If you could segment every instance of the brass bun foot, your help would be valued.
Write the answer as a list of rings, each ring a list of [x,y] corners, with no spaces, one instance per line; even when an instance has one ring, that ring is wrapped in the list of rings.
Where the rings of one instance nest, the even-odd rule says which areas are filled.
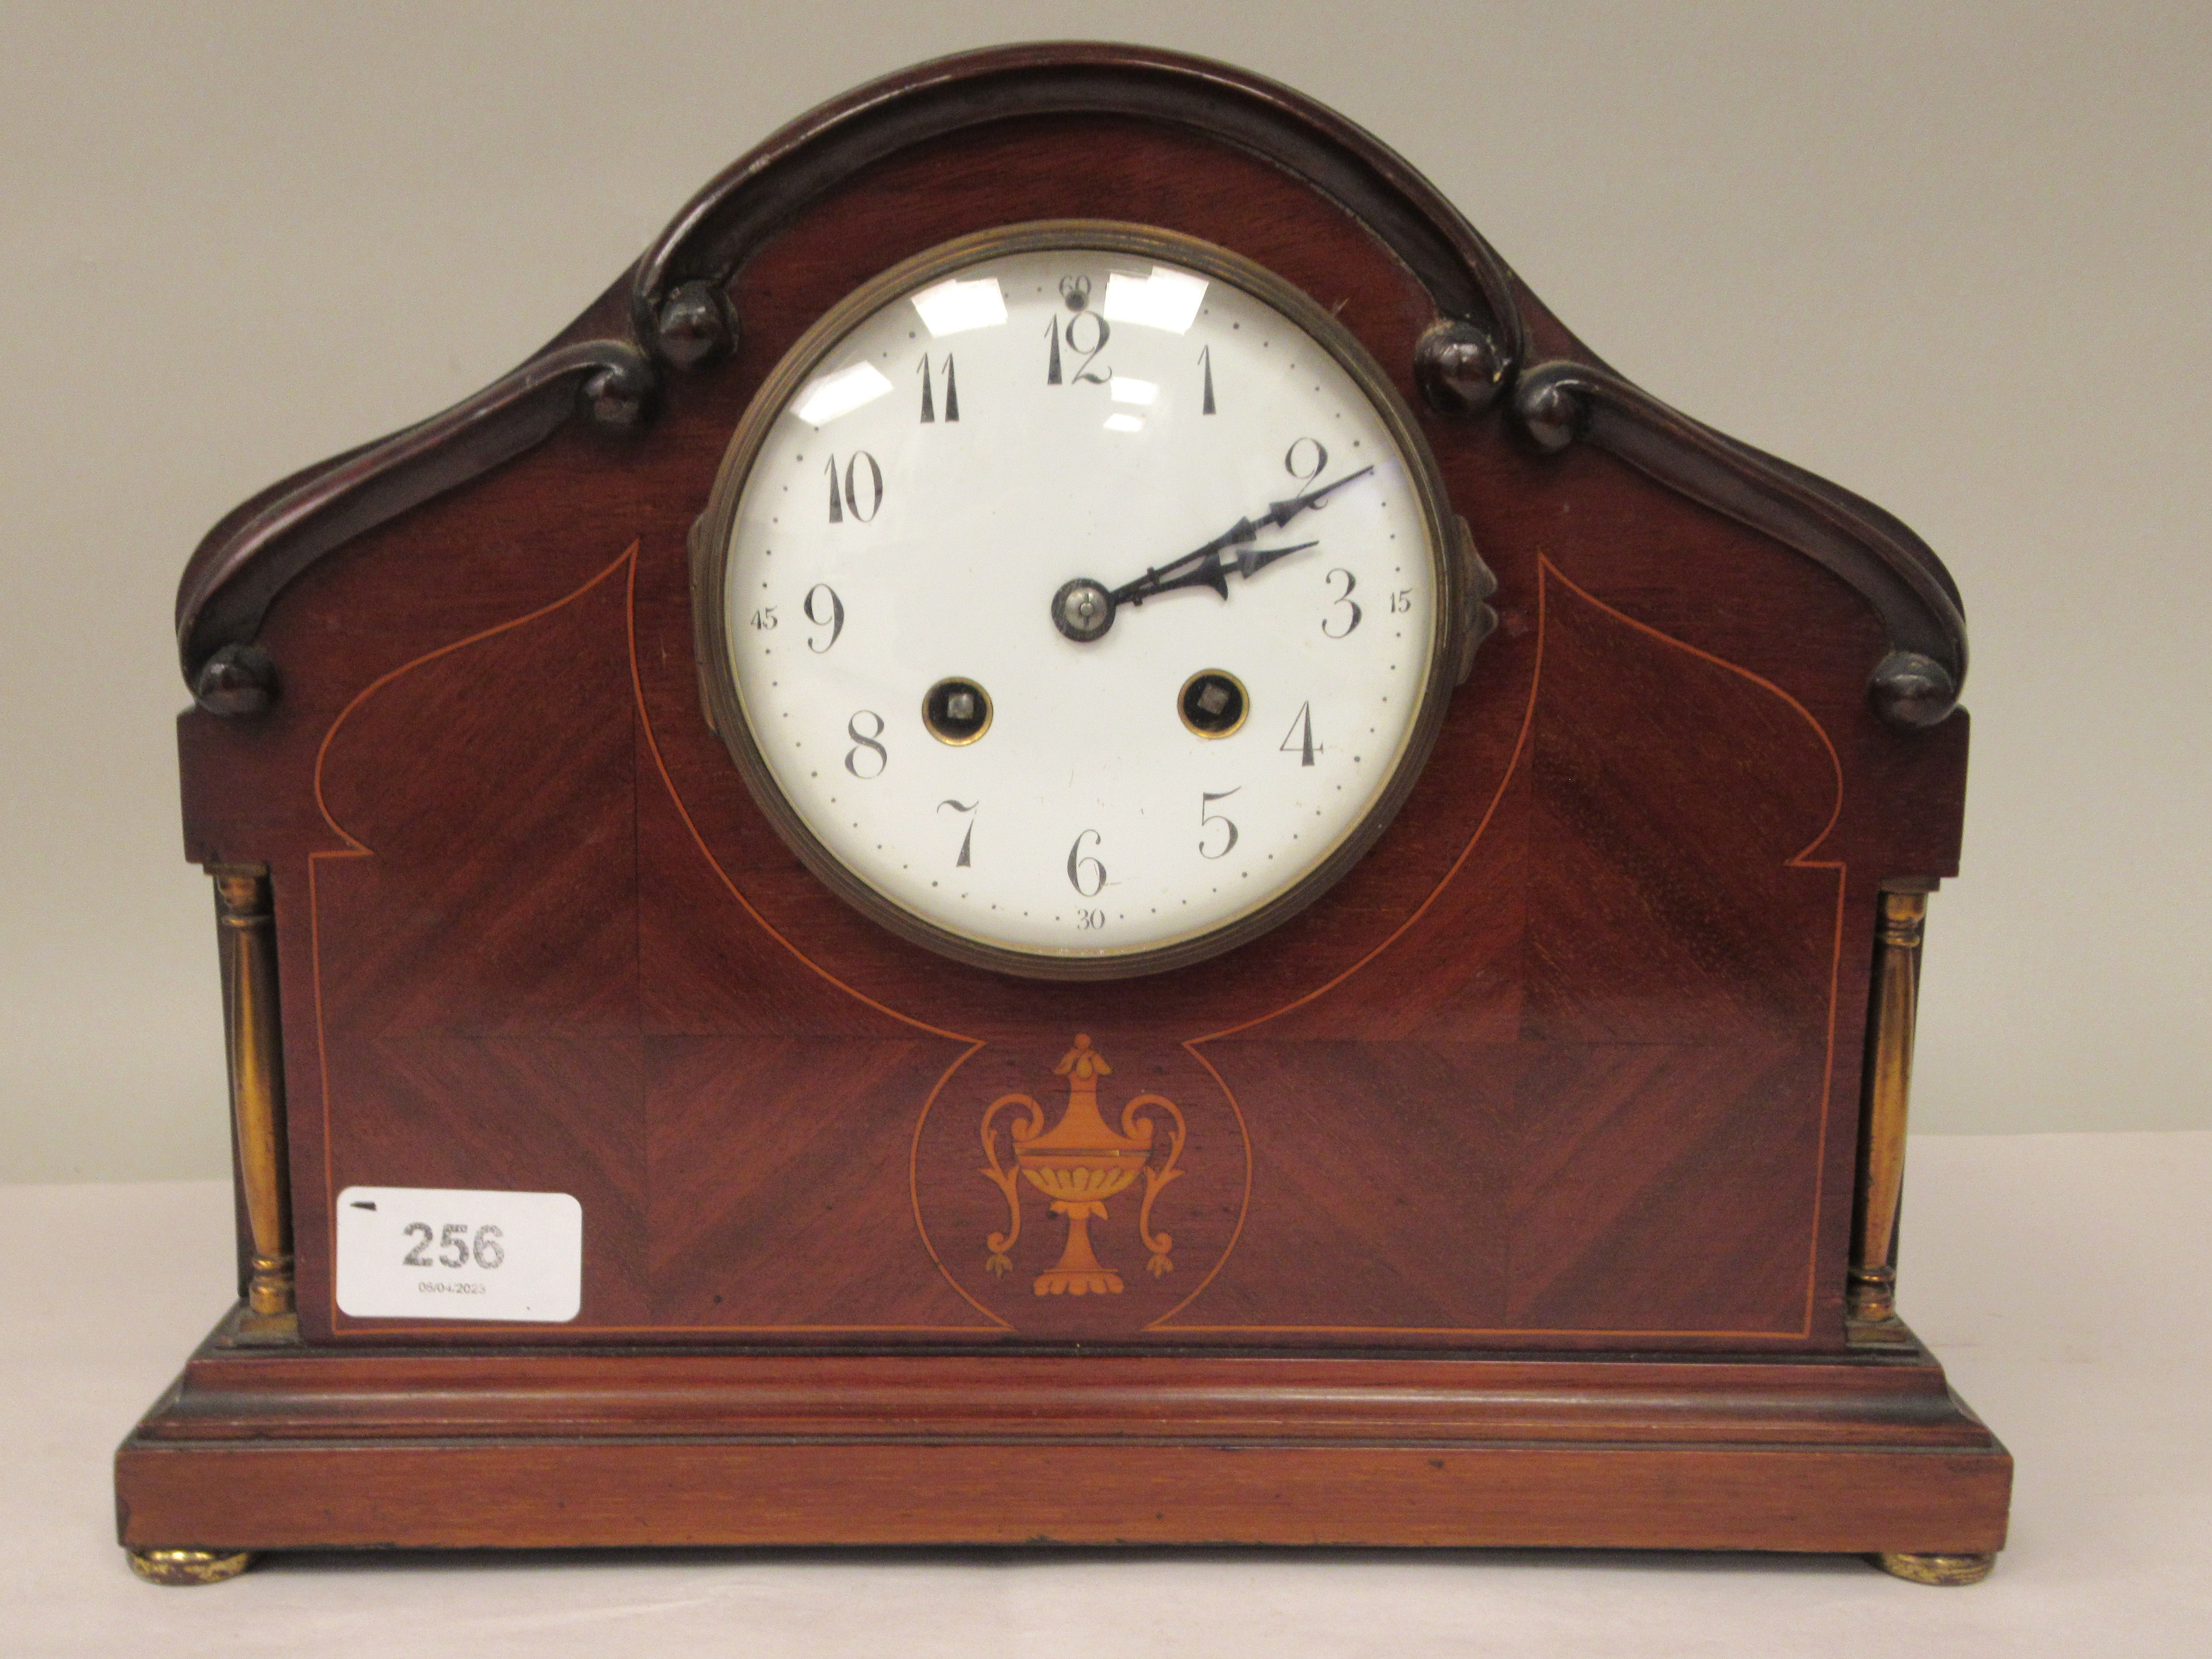
[[[1878,1553],[1867,1558],[1875,1565],[1894,1576],[1917,1583],[1944,1587],[1960,1586],[1978,1583],[1990,1575],[1996,1558],[1994,1553]]]
[[[244,1571],[255,1558],[252,1551],[225,1551],[194,1548],[131,1548],[126,1550],[131,1568],[139,1577],[153,1583],[171,1587],[210,1584],[226,1581]]]

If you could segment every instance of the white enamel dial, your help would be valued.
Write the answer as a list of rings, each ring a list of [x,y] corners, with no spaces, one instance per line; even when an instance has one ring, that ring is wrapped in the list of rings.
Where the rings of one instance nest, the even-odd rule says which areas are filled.
[[[715,541],[721,664],[745,730],[732,744],[787,837],[848,896],[925,940],[1022,972],[1140,972],[1230,944],[1314,896],[1379,830],[1432,733],[1449,599],[1432,463],[1378,374],[1316,307],[1218,251],[1090,226],[1009,233],[872,289],[793,349],[732,449]]]

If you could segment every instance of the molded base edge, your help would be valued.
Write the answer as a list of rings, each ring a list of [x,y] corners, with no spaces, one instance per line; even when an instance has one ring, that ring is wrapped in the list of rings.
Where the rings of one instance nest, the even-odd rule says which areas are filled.
[[[1802,1359],[1094,1356],[280,1350],[236,1346],[221,1328],[117,1453],[120,1538],[133,1549],[959,1544],[1555,1547],[1838,1552],[1894,1558],[1987,1556],[2002,1546],[2011,1478],[2010,1455],[1948,1390],[1927,1351]]]

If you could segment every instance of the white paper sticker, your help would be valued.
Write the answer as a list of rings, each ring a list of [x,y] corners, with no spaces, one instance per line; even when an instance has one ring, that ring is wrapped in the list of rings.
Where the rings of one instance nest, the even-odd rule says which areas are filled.
[[[337,1197],[336,1237],[337,1298],[339,1310],[351,1316],[555,1322],[572,1321],[580,1311],[583,1219],[579,1200],[566,1194],[356,1187],[346,1188]]]

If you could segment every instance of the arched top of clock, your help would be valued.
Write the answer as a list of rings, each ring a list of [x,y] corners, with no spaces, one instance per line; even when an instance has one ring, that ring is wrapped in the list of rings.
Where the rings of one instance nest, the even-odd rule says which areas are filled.
[[[1358,125],[1285,87],[1208,59],[1122,45],[1042,42],[937,59],[859,88],[789,125],[714,180],[689,203],[634,269],[633,319],[640,338],[652,339],[672,362],[703,356],[698,307],[678,299],[688,283],[702,281],[719,291],[750,252],[818,194],[863,167],[915,145],[975,126],[1039,116],[1110,113],[1188,128],[1254,153],[1310,182],[1360,218],[1404,262],[1433,297],[1441,316],[1477,330],[1490,370],[1485,402],[1528,349],[1510,271],[1475,229],[1406,161]]]
[[[1402,159],[1356,125],[1285,88],[1204,59],[1121,46],[1076,43],[995,48],[927,64],[859,89],[787,126],[711,183],[684,209],[627,276],[549,346],[484,391],[422,423],[294,475],[227,514],[198,547],[181,582],[176,617],[182,666],[199,706],[216,714],[251,714],[276,696],[278,667],[255,642],[268,608],[295,578],[347,541],[533,448],[578,415],[613,433],[646,425],[662,374],[709,364],[734,338],[726,289],[750,254],[821,195],[867,164],[968,129],[1046,115],[1098,114],[1182,127],[1253,154],[1304,180],[1364,224],[1423,284],[1438,313],[1411,368],[1439,416],[1510,418],[1544,451],[1585,441],[1821,564],[1855,589],[1882,618],[1890,647],[1869,674],[1869,696],[1886,720],[1905,727],[1936,724],[1954,708],[1967,665],[1963,611],[1955,586],[1932,550],[1898,520],[1857,496],[1688,419],[1635,387],[1571,340],[1555,359],[1530,362],[1538,307],[1474,228]]]

